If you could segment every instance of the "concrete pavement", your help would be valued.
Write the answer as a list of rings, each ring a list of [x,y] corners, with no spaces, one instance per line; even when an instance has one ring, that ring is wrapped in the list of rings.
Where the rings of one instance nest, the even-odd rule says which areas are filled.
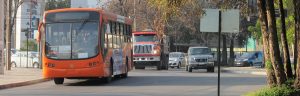
[[[0,75],[0,90],[9,88],[22,86],[34,84],[46,81],[48,81],[47,79],[43,79],[42,75],[42,71],[41,69],[31,68],[12,68],[10,71],[6,70],[5,71],[4,75]]]

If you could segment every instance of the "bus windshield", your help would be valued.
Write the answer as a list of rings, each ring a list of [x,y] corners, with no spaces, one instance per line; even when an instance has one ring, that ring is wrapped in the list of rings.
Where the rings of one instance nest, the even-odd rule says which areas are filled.
[[[156,40],[155,35],[156,34],[146,34],[148,35],[142,34],[144,35],[135,35],[134,38],[134,42],[154,42]]]
[[[65,23],[52,23],[46,24],[46,30],[45,35],[46,39],[45,44],[45,48],[46,56],[53,59],[78,59],[89,58],[97,55],[98,53],[98,31],[98,22],[84,21],[85,22]]]

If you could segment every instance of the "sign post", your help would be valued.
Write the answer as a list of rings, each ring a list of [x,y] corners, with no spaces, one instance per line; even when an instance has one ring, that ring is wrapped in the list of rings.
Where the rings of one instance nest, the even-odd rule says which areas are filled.
[[[221,41],[221,37],[222,33],[231,33],[231,34],[240,32],[239,31],[240,17],[240,13],[238,9],[230,9],[223,11],[222,11],[219,9],[207,9],[205,10],[205,14],[200,20],[200,31],[203,32],[213,32],[218,33],[218,37],[217,56],[217,60],[218,66],[217,64],[218,72],[218,77],[217,92],[217,96],[220,96],[220,78],[221,80],[220,75],[221,55],[220,47]]]

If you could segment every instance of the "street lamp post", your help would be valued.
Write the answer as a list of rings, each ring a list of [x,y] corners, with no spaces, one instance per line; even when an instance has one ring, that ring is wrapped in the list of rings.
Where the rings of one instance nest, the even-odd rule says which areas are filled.
[[[27,55],[26,64],[26,68],[28,68],[28,57],[29,59],[28,53],[29,49],[28,51],[29,47],[29,45],[28,47],[29,43],[28,41],[30,34],[31,36],[32,31],[31,33],[32,29],[31,26],[32,28],[32,2],[34,1],[30,0],[30,4],[28,5],[30,5],[29,16],[29,28],[27,32],[26,41],[27,44],[26,45],[27,49],[26,47]]]

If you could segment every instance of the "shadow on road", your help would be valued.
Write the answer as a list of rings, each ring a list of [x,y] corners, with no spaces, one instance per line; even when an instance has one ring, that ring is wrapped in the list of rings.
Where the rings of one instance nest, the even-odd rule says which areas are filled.
[[[104,84],[102,80],[89,80],[77,82],[70,83],[66,83],[65,85],[70,86],[212,86],[217,85],[217,77],[213,77],[213,76],[210,77],[206,76],[202,77],[188,76],[130,76],[129,78],[123,79],[118,78],[113,80],[112,82],[107,84],[105,82]],[[221,77],[221,85],[224,86],[249,85],[265,85],[266,79],[265,77]]]

